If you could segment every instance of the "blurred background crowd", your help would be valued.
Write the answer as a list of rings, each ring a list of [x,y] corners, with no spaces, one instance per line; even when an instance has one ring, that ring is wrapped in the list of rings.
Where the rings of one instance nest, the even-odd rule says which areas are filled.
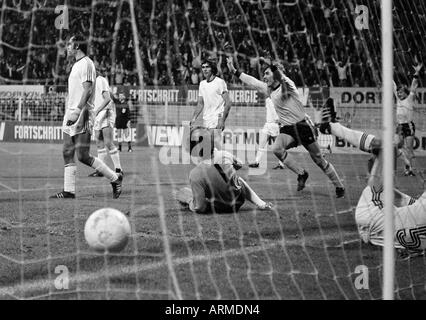
[[[239,84],[237,80],[227,71],[225,56],[233,53],[241,70],[258,77],[262,72],[258,57],[270,57],[284,63],[287,75],[295,81],[296,85],[309,87],[324,86],[379,87],[381,83],[380,0],[374,0],[213,0],[209,1],[183,0],[165,0],[133,1],[134,11],[127,1],[112,1],[92,2],[84,0],[74,0],[68,7],[68,29],[58,29],[54,26],[61,12],[54,12],[58,1],[46,0],[6,0],[6,5],[1,8],[0,49],[0,84],[27,84],[64,85],[72,63],[66,59],[65,46],[67,38],[76,32],[86,35],[89,43],[89,53],[96,65],[108,78],[111,85],[140,85],[140,79],[144,85],[197,85],[202,80],[200,65],[204,57],[217,57],[220,75],[230,84]],[[412,65],[425,60],[426,3],[421,1],[394,0],[395,77],[397,82],[407,84],[411,81]],[[355,19],[364,13],[368,19],[363,31],[356,28]],[[47,103],[57,103],[47,95],[38,101],[42,108]],[[139,73],[136,62],[136,53],[141,56],[142,65]],[[357,11],[357,5],[364,5],[367,10]],[[53,106],[50,114],[57,116]],[[0,103],[2,109],[5,103],[3,97]]]

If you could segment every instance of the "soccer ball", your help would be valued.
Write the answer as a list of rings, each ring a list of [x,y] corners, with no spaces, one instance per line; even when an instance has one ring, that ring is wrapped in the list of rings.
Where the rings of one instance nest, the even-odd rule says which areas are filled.
[[[121,212],[112,208],[102,208],[92,213],[85,223],[84,233],[86,241],[91,248],[97,251],[106,252],[118,252],[124,249],[128,242],[131,231],[130,223],[125,215]]]

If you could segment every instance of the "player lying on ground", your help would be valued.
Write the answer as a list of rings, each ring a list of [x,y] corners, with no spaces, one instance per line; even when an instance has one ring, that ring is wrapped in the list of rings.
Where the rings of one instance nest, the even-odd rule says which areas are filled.
[[[110,88],[107,80],[99,71],[96,80],[96,90],[94,104],[95,102],[95,113],[94,132],[96,141],[98,157],[101,161],[105,162],[108,154],[108,151],[114,165],[116,173],[122,173],[122,171],[119,152],[113,142],[113,130],[116,116],[115,113],[115,108],[113,105],[111,97]],[[89,175],[91,177],[103,177],[102,173],[96,171]]]
[[[186,187],[178,191],[176,195],[176,200],[181,204],[184,209],[188,209],[193,212],[202,214],[209,213],[237,213],[246,200],[254,204],[261,210],[268,210],[272,209],[272,204],[264,201],[260,198],[242,178],[237,175],[235,168],[235,158],[230,154],[225,151],[220,151],[214,148],[214,133],[210,130],[200,128],[192,131],[190,136],[192,144],[190,148],[191,156],[199,158],[199,163],[195,168],[191,170],[189,178],[190,188]],[[238,168],[242,165],[238,163]]]
[[[407,176],[414,176],[413,167],[413,159],[415,158],[414,151],[414,142],[415,130],[414,115],[415,95],[418,85],[418,77],[423,65],[420,64],[414,67],[415,71],[410,89],[405,86],[401,86],[398,90],[395,81],[394,84],[394,94],[396,98],[396,109],[397,127],[396,134],[398,135],[399,143],[398,155],[402,155],[405,165],[405,170],[404,174]]]
[[[216,61],[211,58],[206,60],[201,64],[204,80],[200,82],[198,102],[197,106],[190,121],[190,126],[192,126],[202,111],[203,115],[203,125],[205,128],[214,130],[215,136],[215,145],[217,149],[221,149],[222,132],[225,127],[225,123],[231,108],[231,103],[226,83],[224,80],[217,76],[218,71]]]
[[[75,198],[76,165],[74,158],[76,152],[79,161],[101,173],[110,181],[113,189],[113,197],[118,198],[122,191],[122,175],[113,171],[103,162],[97,158],[90,155],[91,133],[93,129],[94,115],[94,102],[96,83],[96,73],[94,63],[86,54],[87,50],[86,39],[80,36],[72,36],[67,45],[67,54],[75,59],[68,81],[68,100],[66,112],[64,116],[62,129],[64,134],[63,156],[65,164],[64,175],[64,190],[50,197],[53,198]]]
[[[249,167],[254,168],[258,168],[261,160],[263,156],[267,151],[267,147],[268,143],[271,138],[275,140],[278,135],[280,130],[279,125],[279,118],[276,112],[272,101],[269,97],[265,99],[266,117],[266,122],[264,126],[260,131],[259,142],[258,150],[256,154],[256,158],[254,163],[249,164]],[[280,159],[278,165],[272,169],[284,169],[285,166]]]
[[[244,83],[256,89],[260,92],[271,98],[279,117],[279,121],[281,126],[280,133],[273,146],[273,152],[287,167],[298,175],[298,191],[304,189],[306,181],[309,175],[307,171],[301,167],[298,163],[289,156],[287,150],[291,148],[303,145],[310,155],[313,160],[332,182],[336,188],[336,194],[337,198],[344,197],[345,189],[341,180],[332,164],[325,159],[317,142],[316,132],[310,121],[306,121],[306,116],[302,102],[294,82],[284,75],[284,69],[282,65],[277,63],[273,64],[265,63],[263,82],[238,70],[233,66],[233,57],[227,57],[227,65],[229,70]]]
[[[336,121],[335,111],[326,107],[323,110],[323,118],[320,131],[325,134],[332,134],[344,140],[366,152],[372,153],[372,157],[369,162],[370,177],[368,182],[368,186],[364,189],[358,202],[355,213],[355,217],[359,233],[364,242],[382,246],[384,245],[384,215],[382,195],[383,194],[382,161],[381,151],[382,143],[379,139],[372,135],[362,132],[346,128]],[[395,189],[394,192],[395,199],[394,204],[395,234],[395,248],[406,249],[412,252],[426,250],[426,192],[417,200]]]

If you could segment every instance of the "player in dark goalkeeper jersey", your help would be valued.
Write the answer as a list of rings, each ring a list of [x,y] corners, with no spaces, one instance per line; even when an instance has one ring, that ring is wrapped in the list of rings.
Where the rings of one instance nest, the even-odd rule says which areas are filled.
[[[213,131],[203,128],[199,128],[191,133],[191,141],[196,143],[191,143],[190,151],[192,156],[199,159],[198,165],[191,171],[189,176],[190,188],[186,187],[177,192],[176,199],[182,206],[196,213],[236,213],[247,200],[256,205],[259,210],[268,210],[272,209],[272,204],[264,201],[260,198],[242,178],[237,175],[235,168],[235,159],[232,155],[226,156],[227,151],[220,151],[214,148],[214,135]]]

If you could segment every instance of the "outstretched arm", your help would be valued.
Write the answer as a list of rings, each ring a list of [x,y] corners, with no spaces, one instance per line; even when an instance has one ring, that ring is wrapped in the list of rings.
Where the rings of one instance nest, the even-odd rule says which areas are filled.
[[[423,64],[422,63],[418,64],[420,65],[414,66],[415,72],[413,78],[412,84],[411,85],[410,92],[415,94],[416,91],[418,87],[418,80],[419,74],[423,66]]]
[[[244,83],[254,88],[262,93],[266,94],[268,93],[268,89],[267,84],[251,76],[241,72],[235,68],[232,57],[227,57],[227,64],[229,71],[242,81]]]
[[[394,80],[393,83],[393,88],[394,96],[397,98],[398,97],[397,92],[397,86]]]

